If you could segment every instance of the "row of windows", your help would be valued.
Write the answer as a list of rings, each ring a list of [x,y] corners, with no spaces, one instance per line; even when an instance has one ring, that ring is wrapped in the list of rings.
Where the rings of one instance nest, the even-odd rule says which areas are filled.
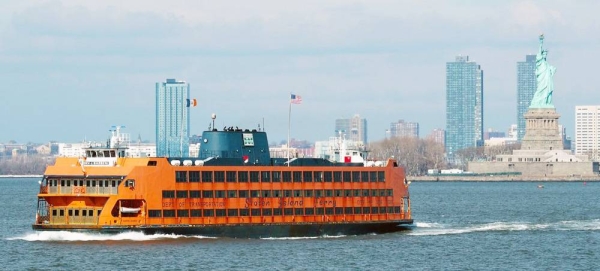
[[[175,171],[175,178],[176,182],[385,182],[385,171],[291,171],[201,171]]]
[[[90,216],[90,217],[94,216],[94,210],[90,209],[86,210],[81,210],[77,209],[73,210],[74,209],[68,209],[68,216],[84,216],[82,217]],[[65,214],[65,210],[63,209],[52,209],[52,216],[64,216]],[[99,216],[101,212],[101,210],[97,210],[97,216]]]
[[[120,186],[121,180],[92,180],[72,179],[74,180],[66,179],[62,179],[60,180],[54,179],[47,180],[49,186],[54,187],[58,186],[67,187],[73,186],[100,187],[115,187]]]
[[[393,189],[338,189],[314,190],[309,190],[213,190],[162,190],[162,198],[245,198],[298,197],[354,197],[377,196],[393,196]]]
[[[401,208],[397,206],[395,207],[352,207],[308,208],[282,208],[244,209],[217,209],[163,210],[148,210],[149,217],[223,217],[254,216],[269,216],[292,215],[336,215],[371,214],[397,214],[401,213]]]

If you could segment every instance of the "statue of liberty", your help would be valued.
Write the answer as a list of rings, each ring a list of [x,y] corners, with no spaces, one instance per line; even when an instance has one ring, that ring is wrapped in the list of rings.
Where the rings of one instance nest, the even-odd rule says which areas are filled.
[[[543,43],[544,37],[542,33],[539,38],[539,50],[536,57],[536,70],[535,70],[537,82],[537,88],[530,105],[530,108],[554,108],[552,101],[552,97],[554,88],[553,79],[556,69],[555,67],[550,65],[547,61],[547,55],[548,51],[543,49]]]

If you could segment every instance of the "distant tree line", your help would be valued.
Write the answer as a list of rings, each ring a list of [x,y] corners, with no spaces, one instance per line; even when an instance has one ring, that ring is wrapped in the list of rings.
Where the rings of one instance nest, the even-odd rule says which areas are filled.
[[[0,159],[0,175],[20,175],[39,174],[43,174],[47,165],[50,164],[54,164],[54,158],[46,156],[38,155],[21,155],[23,156],[18,156],[7,159]]]

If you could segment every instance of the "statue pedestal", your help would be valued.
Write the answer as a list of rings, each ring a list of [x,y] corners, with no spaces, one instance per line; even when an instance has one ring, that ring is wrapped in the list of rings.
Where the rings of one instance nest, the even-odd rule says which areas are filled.
[[[558,124],[558,120],[560,116],[557,112],[555,108],[529,108],[528,112],[524,114],[526,125],[526,131],[522,141],[521,150],[563,150],[564,148],[562,139],[559,132]]]

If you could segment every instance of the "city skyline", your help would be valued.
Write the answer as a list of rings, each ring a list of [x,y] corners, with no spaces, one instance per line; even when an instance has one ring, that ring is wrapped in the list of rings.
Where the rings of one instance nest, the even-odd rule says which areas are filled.
[[[600,93],[595,85],[588,82],[594,75],[593,63],[600,63],[599,37],[592,35],[599,25],[593,11],[600,9],[600,3],[593,1],[566,2],[562,1],[443,2],[431,1],[377,1],[280,3],[268,1],[245,3],[230,1],[199,3],[172,2],[167,10],[159,1],[109,1],[85,3],[66,1],[6,2],[0,13],[0,78],[4,83],[0,142],[46,142],[52,140],[78,142],[84,139],[102,140],[107,127],[124,124],[130,133],[145,140],[154,139],[154,96],[151,90],[155,82],[170,78],[181,78],[194,85],[191,96],[198,99],[198,105],[191,113],[191,134],[199,134],[209,126],[211,113],[217,113],[216,127],[233,126],[253,128],[264,123],[271,142],[287,138],[287,112],[289,92],[303,96],[303,104],[295,107],[292,116],[292,137],[316,141],[332,136],[331,126],[335,119],[358,114],[369,121],[369,141],[382,140],[391,121],[402,119],[418,122],[423,133],[445,127],[445,63],[455,55],[468,55],[485,69],[484,129],[506,130],[516,120],[516,62],[522,61],[524,55],[535,53],[538,35],[544,32],[550,53],[549,62],[556,67],[554,102],[569,136],[574,137],[575,105],[598,104]]]

